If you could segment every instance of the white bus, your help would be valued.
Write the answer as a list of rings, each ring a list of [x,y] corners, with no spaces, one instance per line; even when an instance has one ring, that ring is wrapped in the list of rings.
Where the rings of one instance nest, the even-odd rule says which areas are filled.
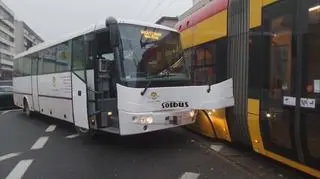
[[[93,25],[85,30],[58,41],[40,44],[16,56],[14,62],[14,73],[13,84],[15,105],[22,108],[27,115],[36,112],[73,123],[78,131],[84,135],[98,130],[125,135],[137,134],[190,124],[195,121],[195,109],[211,110],[215,108],[222,108],[234,105],[232,79],[227,80],[219,84],[202,86],[192,86],[190,75],[191,64],[183,58],[183,54],[180,42],[179,34],[176,30],[163,26],[148,23],[126,20],[121,20],[110,17],[103,22]]]

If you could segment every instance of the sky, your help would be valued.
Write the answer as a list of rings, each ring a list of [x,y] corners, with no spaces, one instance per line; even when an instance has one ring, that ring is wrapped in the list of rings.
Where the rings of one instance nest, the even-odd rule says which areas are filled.
[[[121,18],[143,20],[143,21],[154,22],[162,16],[178,16],[192,6],[192,0],[1,0],[15,13],[15,17],[19,20],[23,20],[39,35],[45,40],[53,40],[66,35],[83,29],[110,16]]]

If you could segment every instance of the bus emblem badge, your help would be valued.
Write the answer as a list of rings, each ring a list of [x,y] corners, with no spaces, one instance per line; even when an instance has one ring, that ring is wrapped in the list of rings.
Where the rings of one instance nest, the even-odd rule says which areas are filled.
[[[56,87],[56,77],[54,75],[52,78],[53,87]]]
[[[155,100],[159,97],[157,93],[155,92],[151,92],[150,97],[154,100]]]

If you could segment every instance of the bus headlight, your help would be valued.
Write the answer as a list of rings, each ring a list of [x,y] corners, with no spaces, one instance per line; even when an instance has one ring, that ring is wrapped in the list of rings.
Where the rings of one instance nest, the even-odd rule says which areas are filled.
[[[190,117],[194,117],[195,115],[195,111],[193,110],[189,112]]]
[[[133,122],[135,123],[144,124],[149,124],[153,123],[153,118],[150,116],[137,116],[133,118]]]

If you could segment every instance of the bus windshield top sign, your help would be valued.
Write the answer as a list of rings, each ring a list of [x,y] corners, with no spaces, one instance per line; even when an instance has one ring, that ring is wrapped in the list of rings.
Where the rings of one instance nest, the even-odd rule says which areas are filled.
[[[154,31],[141,30],[141,35],[143,35],[145,39],[159,40],[162,35],[161,33],[153,32]]]

